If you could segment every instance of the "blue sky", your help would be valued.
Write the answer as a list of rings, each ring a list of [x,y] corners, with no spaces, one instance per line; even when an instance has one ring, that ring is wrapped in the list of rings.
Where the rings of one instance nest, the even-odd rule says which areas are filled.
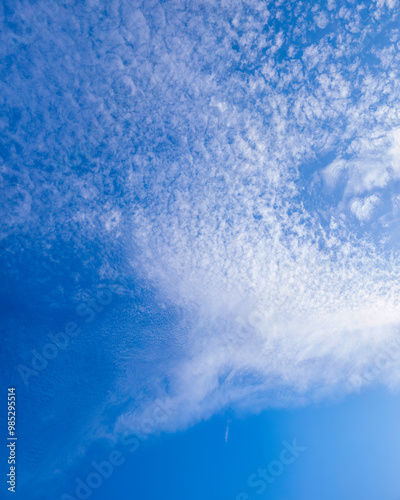
[[[399,3],[395,0],[360,2],[221,1],[95,0],[3,1],[0,7],[0,203],[2,374],[4,388],[13,384],[18,390],[19,461],[18,494],[27,500],[77,497],[76,478],[103,483],[89,495],[100,498],[209,498],[245,500],[261,497],[247,479],[262,468],[275,478],[262,496],[279,499],[394,499],[400,496],[397,430],[400,338],[399,230],[400,198],[400,62]],[[91,466],[107,460],[114,471],[104,479]],[[296,439],[304,449],[291,464],[286,452]]]
[[[126,453],[127,460],[98,493],[99,498],[109,498],[113,491],[120,498],[158,498],[162,496],[174,498],[212,499],[229,498],[236,499],[241,494],[248,495],[248,499],[317,498],[332,499],[375,498],[398,498],[399,486],[396,477],[400,462],[398,452],[400,437],[396,417],[399,411],[399,399],[387,394],[372,392],[362,396],[312,408],[266,412],[261,415],[231,422],[230,437],[226,445],[223,440],[227,417],[220,415],[185,432],[172,436],[167,436],[147,444],[132,454]],[[261,469],[267,469],[270,462],[278,458],[283,448],[282,442],[286,441],[292,444],[294,439],[303,450],[292,464],[286,466],[281,474],[261,494],[257,493],[259,487],[249,486],[248,480]],[[135,474],[135,481],[127,481],[124,468],[131,468]]]

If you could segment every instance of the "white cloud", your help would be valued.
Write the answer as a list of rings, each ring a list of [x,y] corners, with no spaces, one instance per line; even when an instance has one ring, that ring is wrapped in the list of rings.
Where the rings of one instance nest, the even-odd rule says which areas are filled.
[[[326,167],[325,167],[321,173],[325,183],[329,188],[334,188],[337,184],[346,168],[346,162],[342,159],[336,159]]]
[[[320,29],[324,29],[328,24],[329,23],[329,19],[327,13],[323,11],[319,11],[314,17],[315,22]]]
[[[351,211],[362,221],[369,219],[380,195],[377,193],[388,188],[400,179],[400,139],[399,128],[387,132],[375,131],[366,136],[358,138],[350,143],[349,150],[352,156],[348,161],[341,158],[336,159],[323,169],[321,173],[324,183],[330,190],[340,185],[343,186],[343,198],[357,197],[349,203]],[[370,196],[360,199],[359,195],[364,195],[372,192],[377,192]]]
[[[205,205],[201,206],[193,194],[199,192],[199,179],[193,179],[166,213],[151,217],[143,211],[134,218],[134,232],[140,235],[146,259],[135,264],[161,290],[164,296],[186,310],[193,327],[183,341],[187,351],[167,375],[169,388],[164,397],[171,406],[171,417],[164,426],[171,430],[208,416],[228,404],[255,410],[270,405],[289,404],[354,389],[347,381],[351,377],[361,376],[366,367],[382,349],[395,338],[400,321],[400,289],[395,268],[389,270],[377,251],[367,242],[357,241],[341,222],[327,232],[319,226],[317,219],[285,192],[290,180],[283,171],[280,183],[271,188],[267,180],[269,168],[244,141],[240,146],[243,155],[256,154],[250,164],[236,168],[234,175],[213,186]],[[378,196],[372,195],[364,199],[353,200],[351,210],[362,221],[366,221],[379,201]],[[145,404],[142,409],[120,417],[117,428],[135,428],[146,414]],[[382,370],[377,379],[391,383],[399,378],[398,370],[391,366],[390,371]],[[191,305],[198,305],[195,319],[191,315]],[[250,181],[246,174],[249,170],[254,172]]]
[[[375,208],[379,204],[380,200],[378,196],[372,194],[371,196],[360,199],[357,198],[352,201],[350,205],[350,208],[352,212],[359,220],[364,222],[370,219]]]

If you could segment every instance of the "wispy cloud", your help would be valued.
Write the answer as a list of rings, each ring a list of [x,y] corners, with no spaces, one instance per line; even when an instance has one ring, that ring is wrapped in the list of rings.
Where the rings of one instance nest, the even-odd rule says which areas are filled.
[[[228,419],[225,433],[225,439],[224,437],[225,444],[227,444],[229,436],[229,428],[230,422]]]

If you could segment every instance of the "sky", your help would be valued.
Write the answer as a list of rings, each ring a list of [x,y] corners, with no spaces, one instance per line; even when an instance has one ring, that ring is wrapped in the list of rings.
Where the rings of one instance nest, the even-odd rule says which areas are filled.
[[[114,0],[2,1],[0,7],[0,244],[1,376],[3,393],[15,386],[17,411],[17,495],[27,500],[107,498],[176,499],[364,499],[395,500],[400,498],[399,468],[400,304],[400,224],[400,6],[397,0],[362,2],[310,2],[238,0]],[[2,495],[7,499],[7,449],[4,443]]]

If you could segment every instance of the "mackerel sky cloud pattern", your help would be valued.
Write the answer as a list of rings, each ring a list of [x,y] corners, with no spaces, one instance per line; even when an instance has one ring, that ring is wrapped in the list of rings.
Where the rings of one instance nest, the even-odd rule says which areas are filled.
[[[122,301],[119,348],[113,350],[115,338],[112,328],[104,337],[104,349],[110,349],[116,368],[114,395],[105,399],[105,408],[118,400],[127,402],[112,424],[115,431],[134,430],[158,399],[169,408],[164,430],[183,428],[232,404],[248,412],[268,407],[308,402],[336,394],[344,394],[379,382],[396,389],[400,380],[398,359],[390,359],[371,380],[362,375],[395,340],[400,321],[399,244],[400,182],[400,58],[399,4],[396,0],[349,4],[337,2],[183,1],[51,1],[23,1],[1,3],[1,139],[0,180],[5,197],[1,206],[1,239],[5,277],[12,278],[15,265],[25,266],[45,285],[49,276],[56,277],[55,262],[70,276],[61,289],[50,289],[47,300],[81,301],[85,281],[113,283],[112,293]],[[141,334],[149,356],[145,367],[133,377],[131,339],[138,327],[132,320],[131,281],[138,279],[155,292],[157,306],[173,312],[174,328],[154,324]],[[144,392],[144,378],[157,382],[157,390]]]

